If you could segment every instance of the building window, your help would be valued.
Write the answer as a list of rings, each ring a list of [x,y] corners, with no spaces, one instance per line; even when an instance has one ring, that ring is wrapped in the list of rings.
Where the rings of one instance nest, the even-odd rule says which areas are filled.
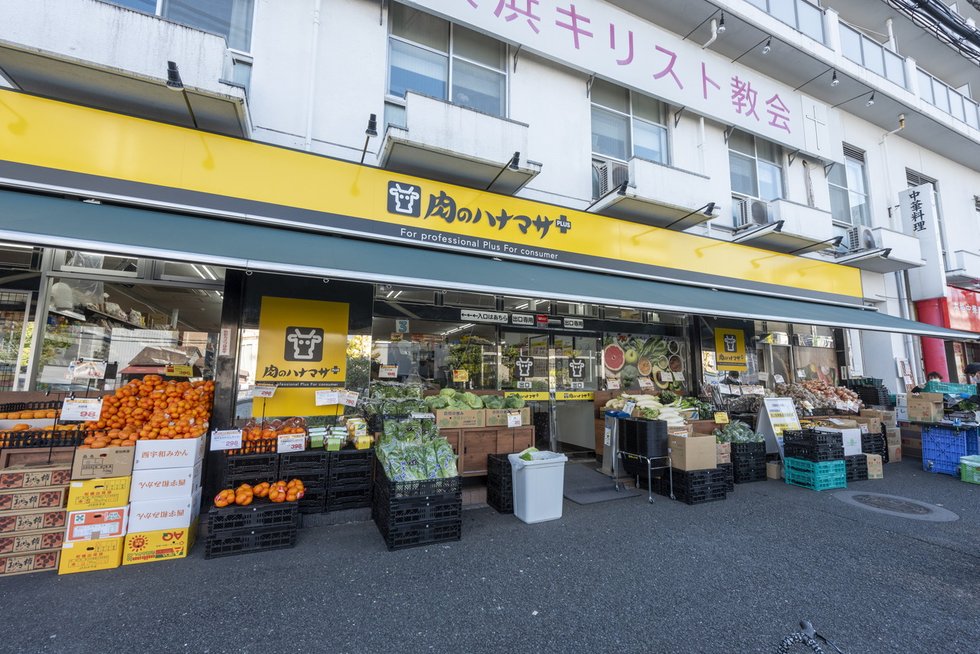
[[[595,155],[624,161],[636,157],[663,164],[669,163],[666,117],[666,110],[662,102],[601,80],[594,80],[591,90],[592,108],[592,150]]]
[[[390,11],[389,64],[388,95],[394,98],[404,98],[406,93],[411,91],[495,116],[504,116],[506,112],[506,45],[494,39],[436,17],[399,4],[391,4]],[[399,111],[397,102],[389,102],[386,121],[404,126],[404,111]]]
[[[229,48],[246,52],[250,51],[250,42],[255,0],[164,0],[158,5],[157,0],[107,0],[111,3],[150,14],[159,15],[174,22],[224,37]]]
[[[773,143],[738,130],[734,130],[728,139],[731,183],[733,194],[744,197],[756,198],[766,201],[774,200],[783,197],[782,164],[782,152],[780,146]]]
[[[870,226],[870,207],[865,167],[864,152],[844,144],[844,163],[833,165],[828,176],[832,217],[835,223],[844,228],[863,225]]]

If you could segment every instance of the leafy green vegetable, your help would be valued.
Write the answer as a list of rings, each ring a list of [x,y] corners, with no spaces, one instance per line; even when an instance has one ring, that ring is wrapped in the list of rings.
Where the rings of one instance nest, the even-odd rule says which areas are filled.
[[[484,406],[483,402],[480,397],[471,392],[466,392],[462,394],[462,399],[469,408],[474,410],[483,408]]]
[[[504,408],[513,409],[520,409],[524,408],[525,404],[525,400],[521,397],[516,395],[513,395],[506,397],[504,407]]]
[[[451,387],[447,387],[440,390],[440,395],[450,398],[454,397],[457,393],[457,391]]]
[[[746,423],[736,420],[720,428],[713,431],[717,442],[722,443],[730,442],[739,443],[762,442],[764,439],[762,435],[754,431]]]

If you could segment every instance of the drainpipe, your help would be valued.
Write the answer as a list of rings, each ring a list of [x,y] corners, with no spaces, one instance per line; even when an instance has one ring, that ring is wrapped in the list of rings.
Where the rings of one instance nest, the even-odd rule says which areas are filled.
[[[716,19],[712,19],[710,24],[711,28],[711,36],[707,42],[702,45],[702,49],[706,49],[717,39],[718,35],[718,24]]]
[[[320,13],[322,0],[315,0],[313,15],[313,21],[311,39],[310,70],[309,81],[307,86],[309,90],[309,95],[306,130],[304,142],[304,148],[307,152],[312,150],[313,132],[313,127],[315,115],[316,81],[317,76],[318,48],[318,43],[320,23]]]

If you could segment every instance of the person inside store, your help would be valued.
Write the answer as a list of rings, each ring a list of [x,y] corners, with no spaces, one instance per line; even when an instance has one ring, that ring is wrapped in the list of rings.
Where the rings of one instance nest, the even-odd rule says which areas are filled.
[[[938,382],[942,382],[942,377],[940,373],[935,371],[932,371],[927,374],[927,382],[937,381]],[[919,393],[924,392],[924,387],[917,386],[912,389],[911,393]]]
[[[719,383],[730,385],[741,385],[740,376],[739,371],[735,371],[727,371],[724,379]]]

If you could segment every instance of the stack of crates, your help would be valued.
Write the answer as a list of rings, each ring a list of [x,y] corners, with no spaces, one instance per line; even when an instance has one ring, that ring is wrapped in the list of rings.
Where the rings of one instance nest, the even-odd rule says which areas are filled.
[[[847,488],[847,465],[844,458],[843,436],[838,432],[829,432],[807,429],[796,431],[792,430],[784,432],[784,478],[787,484],[799,486],[817,491],[838,488]],[[867,476],[867,464],[865,459],[865,479]]]
[[[744,443],[732,442],[731,447],[731,454],[733,469],[733,481],[737,484],[767,480],[766,457],[766,442],[752,442]]]
[[[729,494],[734,491],[735,484],[734,479],[734,463],[719,463],[717,466],[718,469],[724,471],[726,480],[726,490]]]
[[[847,487],[846,466],[844,460],[838,460],[819,462],[815,462],[804,459],[786,458],[784,462],[784,477],[787,484],[798,486],[817,491]]]
[[[866,454],[861,454],[844,457],[846,474],[846,481],[849,483],[856,481],[863,481],[868,479],[868,467]]]
[[[318,449],[299,452],[284,453],[279,455],[279,479],[285,480],[298,479],[302,481],[305,489],[304,496],[297,502],[300,513],[323,513],[325,508],[327,490],[329,458],[326,450]]]
[[[886,437],[884,433],[862,433],[861,442],[862,453],[867,454],[876,454],[882,457],[882,461],[888,462],[888,449]]]
[[[276,503],[260,499],[247,506],[231,506],[223,508],[211,507],[208,518],[208,531],[205,552],[206,559],[263,551],[295,547],[300,518],[298,503],[292,502]]]
[[[664,495],[669,495],[672,483],[674,498],[689,505],[693,505],[722,500],[727,498],[728,478],[726,470],[721,468],[686,471],[675,468],[671,470],[672,480],[665,474],[655,480],[654,491]]]
[[[393,482],[387,476],[382,465],[378,465],[375,472],[375,483],[372,504],[372,516],[390,551],[444,542],[460,540],[462,517],[462,493],[460,477],[442,478],[415,481]]]
[[[953,475],[957,476],[961,457],[980,454],[980,434],[976,426],[971,427],[934,424],[922,426],[922,462],[924,471]]]
[[[328,451],[328,470],[325,503],[325,511],[329,512],[350,509],[371,507],[371,501],[375,458],[373,449],[353,450]]]
[[[241,484],[245,483],[253,485],[263,482],[273,482],[278,480],[279,466],[279,455],[275,453],[262,453],[258,454],[251,454],[223,455],[221,463],[221,488],[236,488]]]
[[[784,432],[784,457],[802,459],[814,462],[824,462],[844,459],[843,435],[838,432],[823,431],[808,429],[804,430],[789,430]]]
[[[514,513],[513,492],[513,483],[512,468],[507,454],[490,454],[488,458],[487,493],[487,504],[500,513],[510,514]]]

